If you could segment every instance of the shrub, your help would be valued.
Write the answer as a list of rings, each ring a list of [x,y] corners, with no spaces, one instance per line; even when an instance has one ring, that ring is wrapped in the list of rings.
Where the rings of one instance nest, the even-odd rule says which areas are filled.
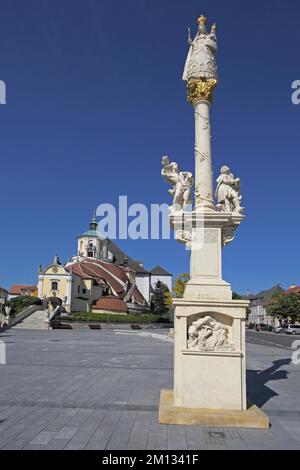
[[[113,323],[139,324],[158,323],[169,323],[169,319],[166,317],[159,317],[153,314],[128,314],[120,315],[122,314],[104,313],[95,313],[79,312],[75,312],[64,318],[56,317],[56,321],[71,322],[99,322],[106,323],[104,322]]]
[[[42,304],[42,303],[41,299],[35,297],[29,296],[19,296],[12,299],[11,299],[9,303],[11,307],[11,315],[14,316],[18,314],[25,309],[32,305],[38,305]]]

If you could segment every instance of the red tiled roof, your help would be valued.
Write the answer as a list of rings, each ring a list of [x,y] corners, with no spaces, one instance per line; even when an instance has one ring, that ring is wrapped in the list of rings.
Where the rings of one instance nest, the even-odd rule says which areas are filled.
[[[103,284],[103,281],[107,283],[120,298],[125,294],[125,289],[126,283],[128,279],[125,273],[122,269],[117,266],[105,261],[101,260],[93,260],[85,259],[81,261],[76,261],[71,264],[69,264],[64,268],[68,271],[71,271],[75,274],[82,278],[87,279],[94,279],[98,284]]]
[[[147,303],[143,296],[136,286],[131,286],[128,278],[125,272],[129,269],[128,267],[118,266],[107,261],[87,258],[75,261],[66,265],[65,269],[84,279],[92,279],[99,285],[106,285],[112,288],[114,296],[123,299],[131,288],[130,296],[134,298],[136,302],[142,305]]]
[[[113,296],[104,296],[93,302],[92,306],[92,310],[105,310],[109,311],[127,313],[127,307],[125,302],[117,297]]]
[[[136,302],[137,303],[141,305],[145,305],[146,304],[146,300],[145,299],[139,290],[136,286],[133,286],[133,287],[130,292],[130,298]]]
[[[9,293],[13,295],[21,295],[24,290],[34,291],[38,288],[37,287],[36,285],[12,285],[10,289]]]
[[[300,286],[293,286],[288,289],[287,290],[286,292],[289,293],[300,293]]]

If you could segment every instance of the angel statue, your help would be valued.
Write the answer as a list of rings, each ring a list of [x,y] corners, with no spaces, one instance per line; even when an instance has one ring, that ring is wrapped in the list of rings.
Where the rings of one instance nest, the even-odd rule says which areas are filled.
[[[223,166],[220,171],[221,171],[221,175],[216,179],[217,183],[216,196],[218,203],[217,210],[221,212],[229,212],[242,214],[244,208],[240,204],[242,197],[240,191],[240,179],[234,177],[234,175],[230,172],[230,168],[227,166]]]
[[[178,212],[183,210],[184,206],[191,204],[191,193],[194,181],[193,176],[191,172],[183,172],[179,171],[179,165],[175,162],[170,163],[168,155],[162,158],[162,163],[163,167],[161,173],[168,183],[169,183],[174,187],[168,191],[173,196],[172,211],[174,212]]]

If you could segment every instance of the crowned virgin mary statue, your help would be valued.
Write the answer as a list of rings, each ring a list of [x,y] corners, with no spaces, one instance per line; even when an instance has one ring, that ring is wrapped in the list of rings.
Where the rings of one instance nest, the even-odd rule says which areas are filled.
[[[216,25],[214,24],[211,29],[211,31],[208,35],[206,28],[206,19],[202,14],[198,19],[198,31],[196,36],[193,41],[190,36],[188,40],[190,47],[185,66],[183,76],[183,81],[196,80],[201,78],[212,79],[217,79],[217,73],[216,56],[217,48]]]

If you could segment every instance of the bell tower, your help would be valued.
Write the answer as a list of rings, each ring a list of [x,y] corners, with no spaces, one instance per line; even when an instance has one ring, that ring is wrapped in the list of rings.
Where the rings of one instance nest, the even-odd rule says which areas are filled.
[[[89,225],[89,229],[80,236],[78,238],[78,246],[77,255],[82,257],[86,257],[96,259],[100,259],[101,255],[101,240],[98,235],[97,230],[98,223],[96,219],[96,211],[94,211],[93,217]]]

